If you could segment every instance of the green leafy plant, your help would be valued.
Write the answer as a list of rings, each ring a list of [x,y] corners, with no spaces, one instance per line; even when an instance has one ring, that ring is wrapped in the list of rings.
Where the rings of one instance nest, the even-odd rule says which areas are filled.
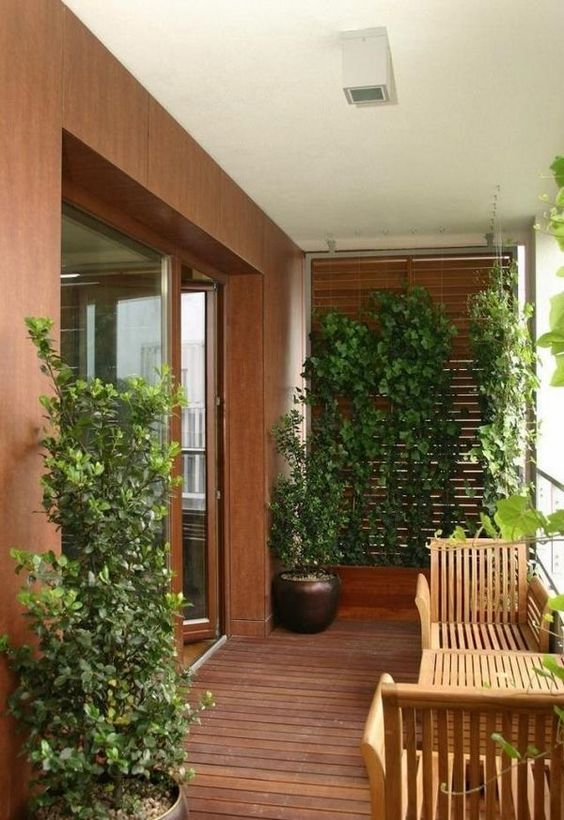
[[[76,379],[54,350],[49,334],[53,323],[47,319],[27,319],[27,328],[53,392],[40,398],[49,423],[44,446],[43,504],[49,521],[63,531],[69,554],[13,552],[18,572],[26,576],[20,597],[35,642],[14,649],[4,636],[0,649],[6,652],[20,683],[9,699],[8,712],[19,720],[27,733],[23,747],[35,770],[35,808],[55,806],[61,814],[80,818],[106,818],[109,808],[125,807],[138,817],[129,785],[144,781],[170,785],[170,777],[186,778],[184,741],[189,724],[197,718],[198,709],[211,704],[210,694],[194,709],[185,703],[189,678],[180,668],[174,641],[174,619],[182,606],[182,596],[170,592],[171,574],[163,535],[173,460],[179,450],[176,444],[166,442],[166,420],[183,398],[166,370],[154,386],[134,377],[120,390],[99,380]]]
[[[374,506],[372,532],[377,550],[388,563],[404,563],[421,566],[427,561],[426,539],[437,528],[448,529],[456,518],[453,480],[459,457],[459,426],[453,406],[452,375],[448,367],[452,338],[456,331],[440,306],[434,304],[427,290],[413,286],[404,294],[380,292],[373,295],[377,325],[376,357],[379,376],[378,392],[388,400],[388,408],[382,430],[384,444],[378,478],[383,495]],[[440,520],[435,520],[436,499],[441,498],[442,510]],[[400,549],[398,533],[403,532],[404,549]]]
[[[287,571],[295,577],[302,577],[323,575],[328,565],[338,563],[341,557],[338,540],[343,518],[343,486],[339,476],[340,454],[337,447],[330,453],[312,445],[312,438],[304,439],[301,435],[303,420],[301,413],[294,408],[283,416],[275,426],[273,432],[277,450],[287,462],[288,473],[279,475],[274,485],[270,507],[271,515],[270,546]]]
[[[302,399],[313,407],[314,444],[331,453],[330,445],[343,451],[342,476],[345,483],[346,516],[340,537],[344,564],[397,563],[419,565],[427,560],[426,539],[437,527],[434,499],[441,497],[443,513],[439,525],[447,529],[455,516],[452,478],[457,466],[459,430],[453,406],[450,371],[447,366],[454,329],[440,307],[434,305],[426,289],[413,287],[403,294],[377,292],[372,295],[372,308],[363,322],[332,312],[323,315],[313,339],[313,352],[303,365],[309,387]]]
[[[539,532],[549,536],[564,534],[564,511],[559,510],[547,516],[535,509],[528,495],[517,494],[506,499],[498,499],[496,506],[495,521],[503,537],[510,540],[522,538],[534,538]],[[537,345],[550,348],[555,360],[555,369],[552,379],[553,386],[564,386],[564,291],[551,299],[550,330],[539,338]],[[560,248],[564,252],[564,156],[557,156],[553,162],[551,167],[558,190],[548,217],[548,232],[554,236]],[[564,276],[564,267],[557,271],[557,276]]]
[[[342,452],[342,479],[346,486],[345,515],[339,538],[344,563],[370,563],[370,531],[367,524],[370,515],[374,464],[381,454],[382,448],[380,437],[385,414],[375,401],[378,391],[379,372],[376,363],[376,348],[374,331],[369,325],[333,311],[320,317],[319,328],[313,339],[314,354],[305,360],[303,373],[310,386],[303,399],[313,407],[312,425],[314,432],[313,446],[320,450],[319,459],[326,453],[332,458],[335,446]]]
[[[534,350],[527,325],[533,309],[528,304],[520,311],[516,295],[517,269],[513,262],[508,268],[497,262],[491,270],[488,287],[474,295],[469,301],[470,343],[473,356],[473,371],[477,384],[482,423],[478,429],[476,441],[466,457],[481,464],[484,476],[483,506],[489,514],[493,513],[496,501],[519,492],[523,484],[521,465],[527,447],[534,440],[534,430],[528,423],[528,410],[532,405],[537,384]]]
[[[564,386],[564,291],[551,298],[551,309],[549,318],[550,324],[550,330],[541,336],[537,342],[539,346],[550,348],[555,360],[555,370],[552,377],[551,384],[560,387]],[[550,166],[559,189],[549,213],[548,230],[555,238],[561,250],[564,251],[564,156],[557,156]],[[557,271],[557,276],[564,277],[564,266]]]

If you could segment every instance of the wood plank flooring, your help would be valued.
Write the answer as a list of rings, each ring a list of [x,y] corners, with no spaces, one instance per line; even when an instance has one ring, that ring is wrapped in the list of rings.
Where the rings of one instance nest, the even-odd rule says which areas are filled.
[[[215,693],[216,709],[203,714],[201,725],[193,727],[188,742],[189,762],[198,772],[188,788],[191,820],[223,820],[261,817],[282,820],[351,820],[368,817],[370,810],[368,783],[359,749],[360,738],[376,684],[382,671],[390,672],[396,681],[416,681],[420,657],[419,623],[340,620],[319,635],[297,635],[278,628],[268,639],[232,638],[197,671],[192,694],[208,689]]]

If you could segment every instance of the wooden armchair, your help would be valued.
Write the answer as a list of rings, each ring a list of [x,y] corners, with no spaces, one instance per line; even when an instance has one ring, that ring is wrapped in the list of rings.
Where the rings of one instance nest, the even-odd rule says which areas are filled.
[[[395,684],[389,675],[383,675],[377,689],[366,724],[361,748],[369,778],[373,820],[449,820],[454,817],[469,820],[544,820],[564,820],[564,759],[560,725],[553,706],[564,707],[564,695],[528,694],[521,690],[490,690],[486,693],[463,688],[427,688],[414,684]],[[496,730],[523,755],[520,759],[510,757],[491,736]],[[532,740],[537,750],[526,751]]]
[[[548,593],[538,578],[528,579],[528,555],[526,543],[512,544],[482,538],[454,545],[447,540],[436,539],[431,542],[430,588],[425,576],[419,575],[417,585],[416,604],[420,613],[422,648],[442,648],[480,650],[520,650],[542,652],[548,651],[549,633],[545,614],[547,610]]]

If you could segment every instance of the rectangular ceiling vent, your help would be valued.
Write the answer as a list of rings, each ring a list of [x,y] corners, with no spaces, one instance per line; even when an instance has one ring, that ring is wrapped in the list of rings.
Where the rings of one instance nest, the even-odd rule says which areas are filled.
[[[395,102],[391,59],[386,28],[381,27],[345,32],[341,33],[343,65],[343,89],[348,102],[358,106],[372,105]]]

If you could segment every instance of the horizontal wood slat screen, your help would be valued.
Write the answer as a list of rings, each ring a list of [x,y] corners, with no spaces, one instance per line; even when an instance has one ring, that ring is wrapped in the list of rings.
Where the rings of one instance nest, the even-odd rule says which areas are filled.
[[[467,312],[468,298],[486,287],[489,270],[499,257],[489,252],[480,253],[439,255],[352,257],[336,256],[311,260],[311,285],[312,331],[317,329],[319,316],[331,310],[337,310],[350,318],[362,319],[370,306],[370,291],[383,290],[402,293],[411,285],[424,287],[428,290],[434,303],[443,305],[447,316],[457,329],[452,345],[452,353],[448,366],[452,371],[455,396],[454,407],[461,430],[463,449],[470,445],[480,421],[476,384],[470,370],[469,324]],[[482,505],[483,477],[479,464],[460,461],[453,481],[456,489],[456,502],[469,519],[476,519]],[[440,525],[441,501],[437,498],[433,519],[435,529]],[[502,263],[509,264],[511,257],[504,254]],[[375,486],[372,493],[375,499],[381,491]],[[467,494],[466,487],[470,488],[472,495]]]

